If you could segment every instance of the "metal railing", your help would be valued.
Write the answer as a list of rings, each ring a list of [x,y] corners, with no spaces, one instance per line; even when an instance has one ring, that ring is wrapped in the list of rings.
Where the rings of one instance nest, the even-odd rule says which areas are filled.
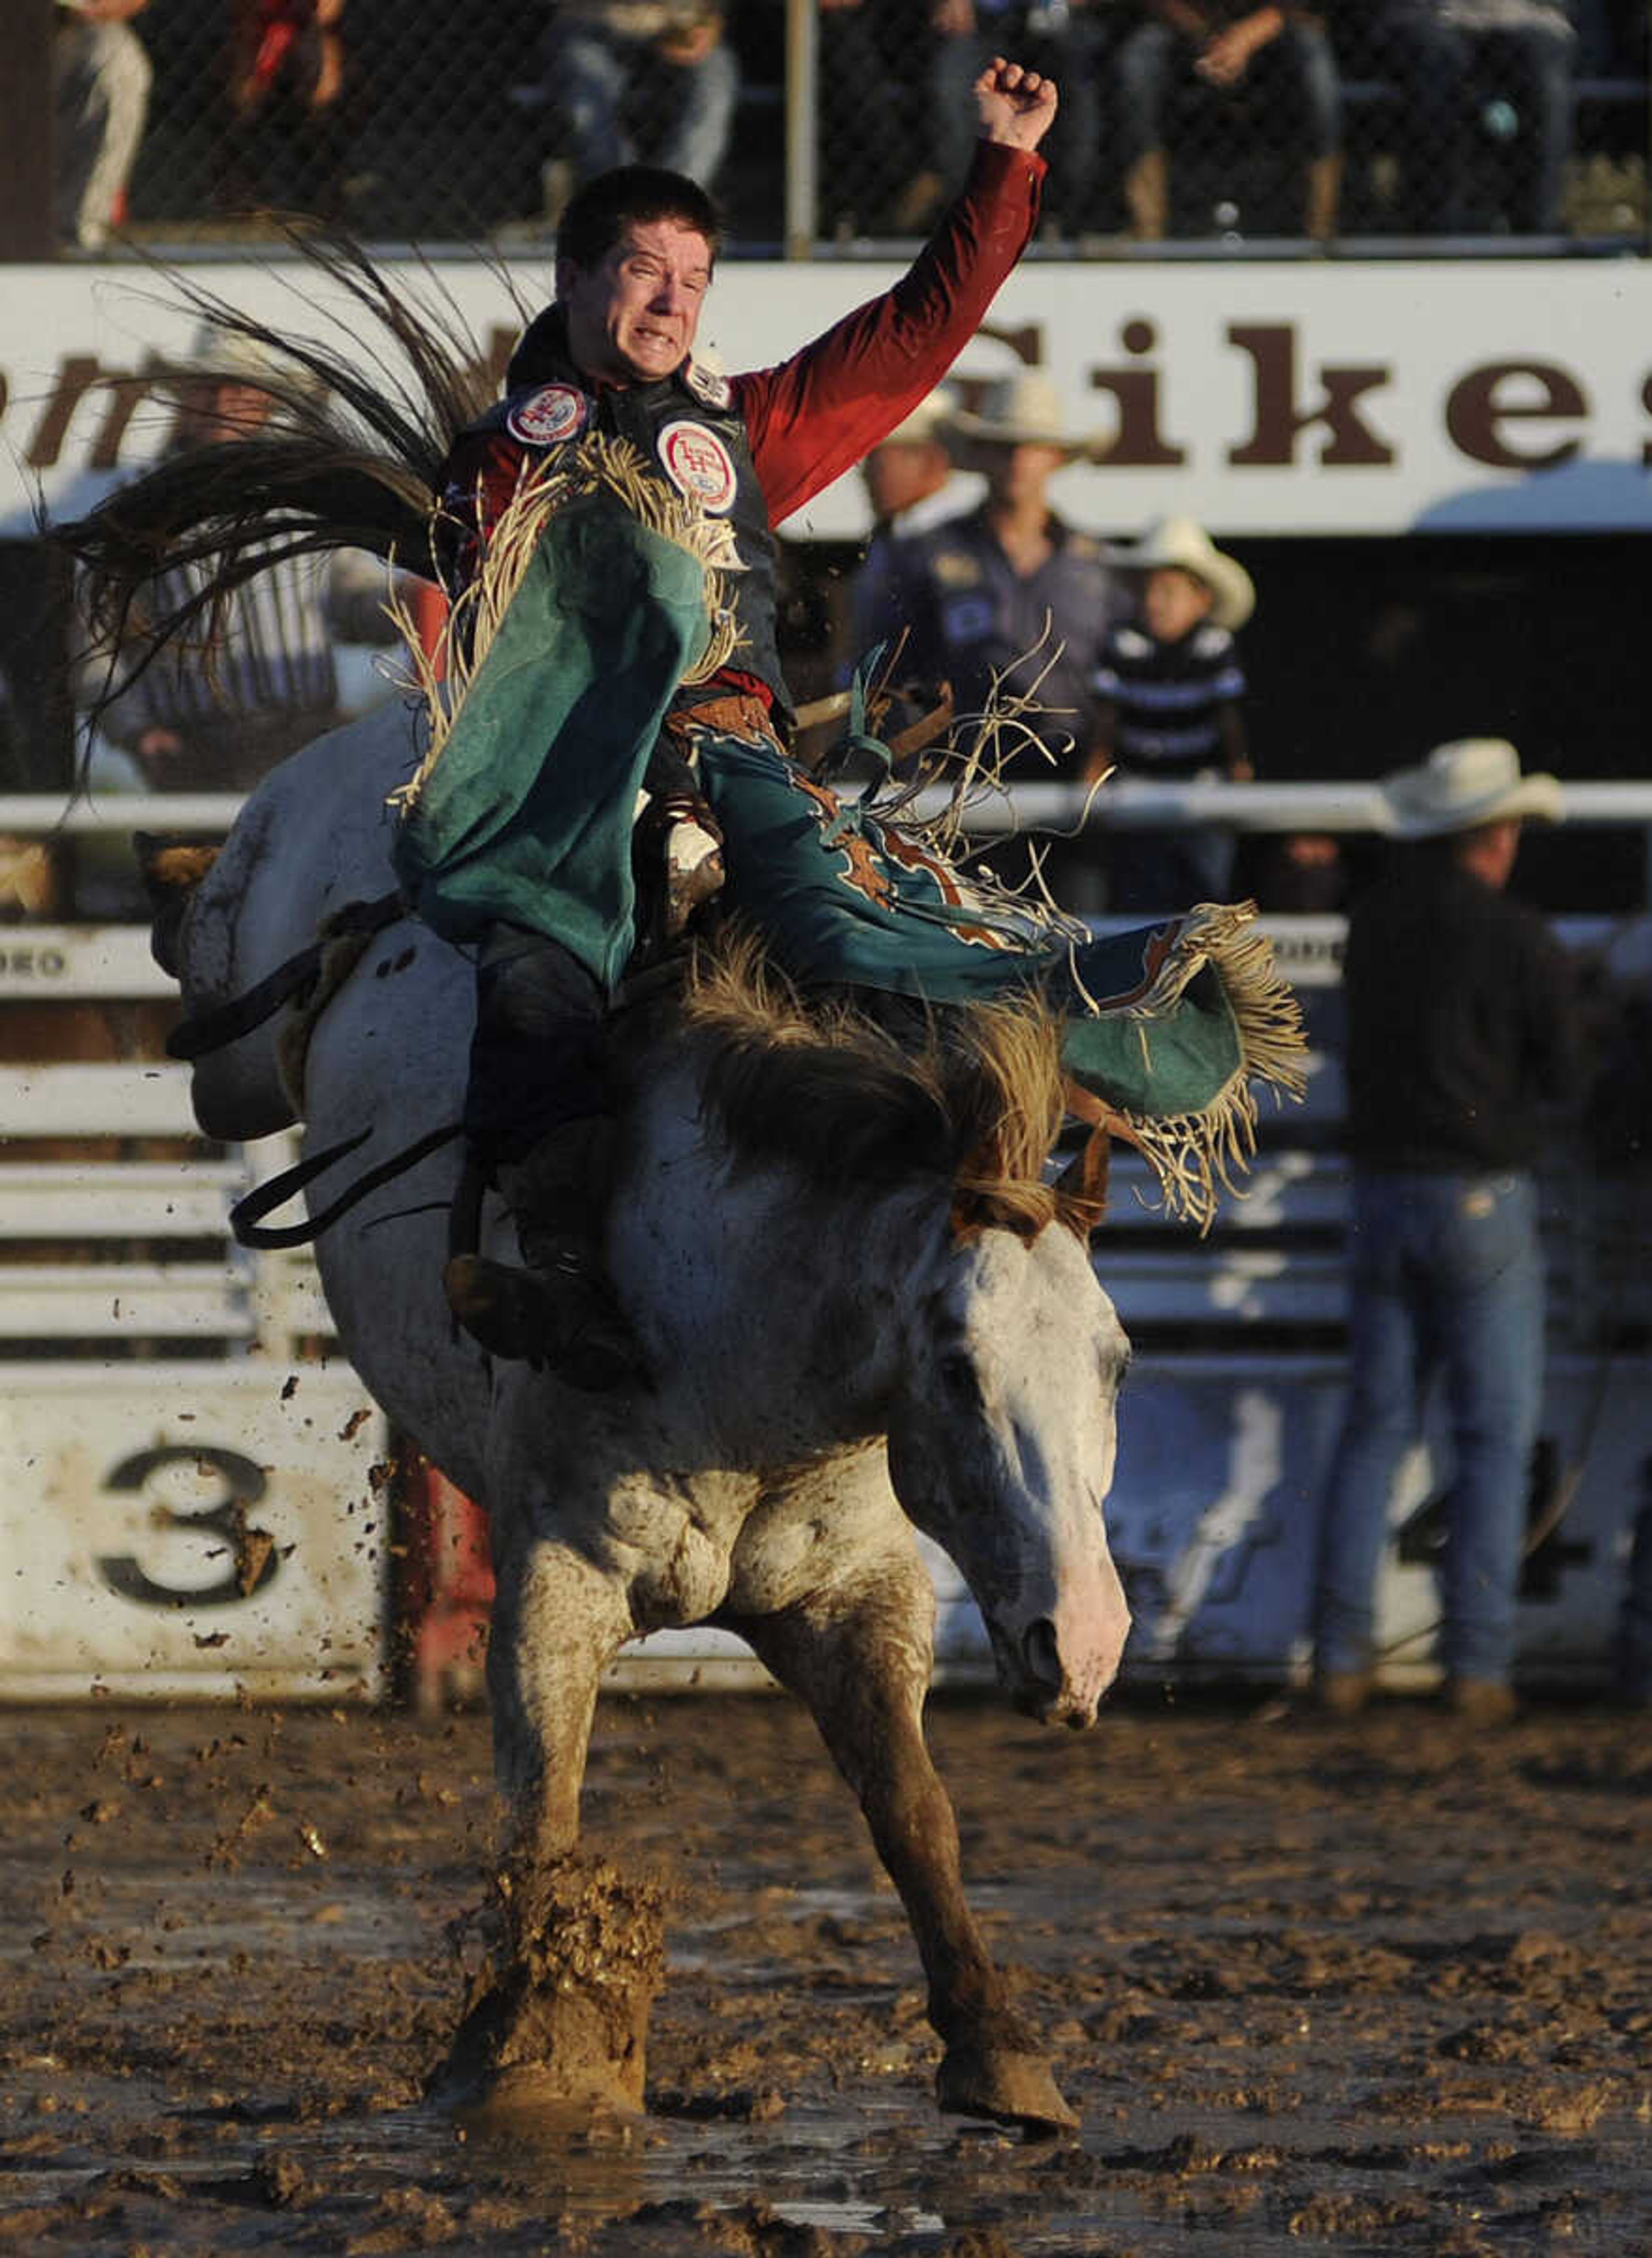
[[[246,216],[261,209],[313,212],[375,240],[541,239],[580,176],[631,153],[680,165],[715,186],[731,211],[734,248],[747,253],[875,252],[918,237],[968,157],[969,79],[992,45],[1025,56],[1061,84],[1043,247],[1073,257],[1386,250],[1458,257],[1602,244],[1648,247],[1647,12],[1616,0],[1533,0],[1507,32],[1462,31],[1418,10],[1293,11],[1231,83],[1221,83],[1149,0],[1019,0],[994,12],[953,11],[947,27],[887,0],[510,0],[463,17],[431,0],[349,0],[335,30],[320,28],[313,0],[259,11],[219,0],[161,0],[121,25],[89,25],[45,0],[8,0],[0,31],[0,197],[49,201],[56,173],[59,239],[96,250],[110,225],[174,247],[259,239]],[[87,124],[113,89],[126,102],[130,145],[110,193],[81,222]],[[27,225],[0,225],[0,252],[29,257]]]
[[[1198,783],[1167,785],[1114,777],[1098,790],[1065,783],[1018,783],[1003,792],[982,792],[968,806],[968,828],[983,838],[1014,831],[1075,836],[1120,829],[1208,827],[1239,833],[1381,834],[1387,829],[1381,787],[1377,782]],[[150,828],[203,836],[229,830],[244,801],[238,793],[179,793],[66,799],[60,794],[0,794],[0,834],[38,840],[115,835]],[[1577,826],[1641,831],[1646,840],[1647,906],[1652,907],[1652,782],[1578,780],[1562,784],[1562,819]],[[921,820],[939,814],[947,802],[946,792],[935,788],[918,797],[913,811]],[[1592,905],[1582,900],[1575,908],[1586,914]]]

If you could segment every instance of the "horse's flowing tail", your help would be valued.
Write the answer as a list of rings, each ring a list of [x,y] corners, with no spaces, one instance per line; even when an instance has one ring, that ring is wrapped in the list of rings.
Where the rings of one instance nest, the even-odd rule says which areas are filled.
[[[276,404],[268,425],[249,437],[188,448],[165,458],[82,519],[50,529],[50,537],[80,568],[82,601],[99,645],[119,655],[124,678],[110,685],[104,702],[119,694],[168,642],[209,646],[228,597],[278,560],[360,548],[422,574],[431,574],[442,466],[457,434],[490,403],[495,388],[481,349],[433,277],[416,293],[393,282],[349,239],[292,225],[288,238],[307,262],[294,292],[308,303],[317,276],[348,302],[333,319],[337,341],[288,333],[237,309],[184,273],[167,272],[167,288],[222,344],[221,358],[174,372],[176,393],[203,380],[246,383],[245,347],[259,355],[258,385]]]

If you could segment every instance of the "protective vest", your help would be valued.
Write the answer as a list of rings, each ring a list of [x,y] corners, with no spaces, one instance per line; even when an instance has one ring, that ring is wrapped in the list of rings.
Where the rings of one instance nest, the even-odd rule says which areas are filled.
[[[533,322],[509,363],[505,397],[468,430],[465,438],[506,433],[537,460],[595,430],[631,442],[655,476],[730,523],[743,570],[730,576],[729,593],[741,639],[729,666],[765,684],[783,712],[790,705],[776,640],[776,545],[744,424],[727,380],[689,362],[666,380],[592,391],[568,356],[562,310],[552,306]],[[701,696],[721,694],[715,684],[702,686]]]

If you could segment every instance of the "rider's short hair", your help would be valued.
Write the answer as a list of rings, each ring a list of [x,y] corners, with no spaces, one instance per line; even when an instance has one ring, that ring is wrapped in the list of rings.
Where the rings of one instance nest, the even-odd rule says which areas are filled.
[[[586,182],[570,201],[558,224],[556,256],[585,271],[599,264],[631,224],[674,221],[705,237],[713,263],[721,244],[722,219],[715,202],[704,188],[684,174],[655,166],[628,165],[604,172]]]

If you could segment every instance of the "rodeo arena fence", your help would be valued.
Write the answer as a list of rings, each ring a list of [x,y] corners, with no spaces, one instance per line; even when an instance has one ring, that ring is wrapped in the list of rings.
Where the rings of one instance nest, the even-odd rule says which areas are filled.
[[[146,927],[30,922],[0,935],[0,1411],[10,1475],[1,1505],[0,1697],[379,1697],[400,1686],[427,1705],[474,1687],[490,1587],[485,1524],[469,1503],[393,1437],[337,1349],[308,1252],[247,1253],[230,1235],[232,1203],[294,1157],[290,1133],[242,1147],[214,1145],[194,1126],[186,1069],[158,1054],[174,991],[150,956]],[[1137,1346],[1107,1521],[1135,1615],[1126,1679],[1282,1681],[1302,1666],[1315,1516],[1345,1382],[1344,1300],[1348,1196],[1340,1040],[1340,916],[1266,920],[1303,1005],[1311,1043],[1307,1102],[1265,1114],[1245,1196],[1226,1200],[1208,1237],[1164,1218],[1137,1157],[1119,1150],[1095,1264]],[[1518,1666],[1527,1680],[1587,1688],[1606,1676],[1632,1580],[1652,1585],[1652,1436],[1644,1416],[1652,1330],[1652,1184],[1645,1155],[1601,1155],[1574,1135],[1552,1147],[1542,1181],[1549,1292],[1548,1391],[1530,1495]],[[1241,832],[1369,833],[1382,819],[1371,786],[1124,786],[1108,802],[1108,825],[1216,822]],[[1396,1533],[1380,1587],[1379,1628],[1388,1683],[1427,1682],[1436,1601],[1437,1459],[1425,1445],[1406,1466],[1391,1510]],[[150,825],[176,834],[223,833],[238,801],[175,794],[64,810],[60,798],[0,798],[0,834],[85,841]],[[756,1663],[725,1633],[657,1634],[620,1658],[616,1680],[656,1687],[761,1680]],[[1562,936],[1621,989],[1644,996],[1652,971],[1652,920],[1562,919]],[[941,1676],[959,1682],[991,1676],[984,1630],[949,1562],[928,1549],[941,1603]],[[1652,785],[1568,785],[1572,824],[1640,831],[1652,859]],[[1084,803],[1069,787],[1025,787],[1017,820],[1067,826]],[[55,1030],[49,1057],[32,1062],[30,1037],[46,1018]]]
[[[1471,245],[1643,243],[1648,225],[1647,18],[1638,0],[1508,0],[1457,15],[1404,0],[1331,0],[1288,18],[1243,58],[1203,56],[1150,0],[985,0],[941,11],[878,0],[506,0],[465,11],[427,0],[166,0],[117,26],[89,26],[54,0],[10,0],[11,38],[55,41],[60,146],[84,131],[89,113],[118,114],[115,223],[149,241],[245,242],[256,209],[312,213],[372,239],[544,240],[579,175],[633,154],[678,167],[714,186],[728,209],[734,247],[752,255],[861,251],[920,234],[968,160],[970,82],[995,47],[1053,75],[1061,89],[1045,247],[1094,257],[1133,245],[1155,257],[1188,247],[1358,249],[1419,238],[1446,256]],[[103,206],[83,217],[60,146],[60,238],[97,249],[110,223]],[[28,143],[49,131],[18,88],[13,124]]]
[[[1237,68],[1181,47],[1152,0],[1021,0],[933,11],[879,0],[500,0],[467,11],[427,0],[162,0],[99,25],[61,0],[0,4],[0,241],[9,317],[0,341],[0,840],[107,853],[135,829],[221,836],[236,800],[73,795],[74,751],[60,720],[70,594],[39,557],[35,513],[87,509],[164,442],[160,369],[188,360],[195,323],[149,261],[190,264],[225,299],[280,324],[317,313],[275,212],[322,218],[376,245],[394,283],[434,284],[501,371],[521,311],[548,294],[556,220],[582,174],[630,153],[695,172],[725,205],[729,241],[701,335],[734,367],[776,362],[897,273],[968,160],[970,81],[991,50],[1021,55],[1061,86],[1040,233],[954,373],[963,408],[1007,371],[1038,368],[1084,442],[1052,490],[1072,526],[1124,534],[1181,512],[1268,571],[1247,648],[1267,689],[1260,770],[1366,778],[1507,714],[1527,765],[1563,767],[1566,813],[1600,853],[1560,931],[1644,1007],[1652,975],[1652,786],[1639,782],[1652,657],[1642,619],[1652,508],[1652,106],[1641,0],[1486,0],[1471,32],[1408,0],[1325,0]],[[474,1684],[490,1583],[482,1518],[392,1434],[338,1351],[310,1256],[238,1247],[230,1208],[294,1156],[289,1136],[228,1148],[201,1137],[164,1038],[176,1000],[138,923],[74,922],[46,898],[0,924],[0,1696],[441,1697]],[[1345,1383],[1346,1208],[1337,915],[1266,920],[1305,1007],[1313,1057],[1306,1104],[1265,1116],[1252,1175],[1203,1240],[1156,1212],[1143,1169],[1120,1152],[1097,1263],[1137,1347],[1107,1521],[1135,1615],[1126,1676],[1284,1680],[1303,1665],[1315,1519]],[[1652,1620],[1652,1193],[1645,1154],[1604,1153],[1576,1129],[1554,1146],[1543,1176],[1550,1355],[1520,1628],[1522,1675],[1583,1686],[1604,1678],[1633,1579]],[[1366,834],[1379,822],[1371,785],[1109,785],[1094,827],[1214,822],[1244,834]],[[1379,1606],[1386,1676],[1399,1684],[1429,1672],[1439,1530],[1436,1457],[1422,1448],[1403,1472]],[[853,477],[783,529],[788,551],[835,558],[782,600],[793,642],[828,611],[870,521]],[[755,1679],[757,1665],[724,1636],[656,1635],[617,1666],[633,1684]],[[950,1566],[934,1553],[944,1675],[987,1675],[985,1635]],[[1015,820],[1072,827],[1081,798],[1066,787],[1022,785]]]

